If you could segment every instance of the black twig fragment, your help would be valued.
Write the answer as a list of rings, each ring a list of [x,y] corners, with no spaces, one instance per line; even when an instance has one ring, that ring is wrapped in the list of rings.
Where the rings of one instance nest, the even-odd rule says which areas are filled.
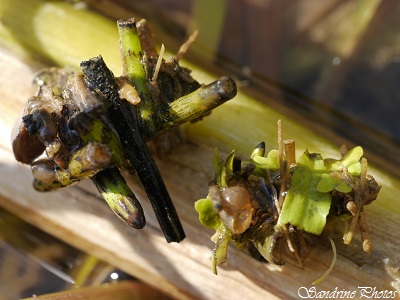
[[[112,72],[108,69],[101,56],[99,56],[89,60],[83,61],[80,66],[85,77],[85,81],[89,88],[101,97],[106,107],[111,107],[108,111],[109,117],[119,136],[127,155],[137,172],[143,187],[152,205],[160,225],[165,237],[168,242],[179,242],[184,239],[185,234],[174,206],[154,160],[146,143],[141,136],[140,129],[137,117],[138,113],[136,108],[125,101],[120,101],[118,93],[117,83]]]

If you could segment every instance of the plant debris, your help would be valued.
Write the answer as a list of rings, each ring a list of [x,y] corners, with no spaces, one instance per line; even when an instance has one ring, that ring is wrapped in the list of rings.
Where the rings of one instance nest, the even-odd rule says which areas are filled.
[[[349,216],[350,225],[344,235],[344,243],[349,245],[354,234],[356,225],[358,224],[363,242],[363,251],[371,253],[371,242],[363,205],[371,204],[376,198],[381,188],[372,176],[367,174],[367,160],[363,156],[363,149],[358,146],[348,151],[344,146],[341,150],[342,157],[338,159],[329,158],[325,159],[318,153],[309,153],[307,149],[296,162],[294,140],[281,140],[281,122],[278,121],[278,138],[279,150],[272,150],[265,155],[265,143],[261,143],[255,148],[247,161],[242,161],[233,150],[225,160],[220,159],[216,150],[214,161],[215,177],[210,184],[207,198],[196,201],[195,208],[199,214],[199,220],[204,226],[217,230],[212,239],[215,244],[212,259],[212,269],[217,275],[217,265],[226,261],[228,243],[232,241],[240,248],[245,246],[256,249],[262,257],[270,263],[283,264],[281,253],[275,254],[283,249],[275,245],[286,243],[288,248],[295,256],[302,268],[301,251],[307,249],[303,234],[320,235],[325,228],[327,216]]]
[[[15,157],[18,161],[32,166],[35,190],[48,191],[71,185],[87,178],[91,178],[100,193],[120,219],[134,228],[142,228],[145,224],[145,218],[142,207],[120,173],[123,168],[131,173],[136,172],[152,205],[163,232],[168,242],[180,242],[185,236],[180,220],[147,144],[152,138],[158,151],[164,153],[170,151],[174,134],[170,132],[177,126],[185,122],[197,120],[236,95],[236,84],[231,78],[223,77],[207,85],[202,85],[191,76],[189,70],[179,65],[179,61],[193,41],[193,35],[175,57],[168,62],[163,59],[163,50],[158,54],[151,33],[145,20],[137,22],[131,19],[126,21],[118,21],[121,57],[123,68],[123,76],[116,78],[107,67],[101,56],[81,62],[80,70],[54,68],[46,69],[36,75],[34,82],[38,92],[27,101],[13,129],[12,144]],[[47,158],[38,158],[45,151]]]

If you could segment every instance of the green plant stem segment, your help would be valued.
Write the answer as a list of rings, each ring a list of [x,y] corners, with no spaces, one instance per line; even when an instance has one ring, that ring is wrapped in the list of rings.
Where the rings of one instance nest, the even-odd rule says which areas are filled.
[[[35,178],[34,183],[35,189],[39,191],[49,191],[76,183],[84,179],[92,177],[98,172],[110,164],[112,155],[111,150],[108,146],[97,142],[89,142],[89,143],[75,152],[72,156],[67,169],[60,168],[51,160],[47,159],[43,159],[36,161],[32,164],[32,172]]]
[[[136,89],[140,96],[142,101],[138,105],[137,111],[140,115],[139,118],[141,126],[148,135],[154,135],[157,131],[158,116],[155,112],[154,103],[149,90],[143,56],[143,51],[136,26],[136,22],[133,18],[126,21],[121,20],[117,22],[120,38],[120,52],[123,69],[123,76],[127,78]]]
[[[111,167],[111,168],[103,170],[95,175],[92,179],[93,182],[110,207],[118,217],[130,226],[139,229],[143,228],[146,222],[143,210],[139,202],[116,167]]]
[[[110,147],[112,151],[112,163],[121,168],[127,168],[128,163],[125,157],[124,151],[121,144],[117,134],[113,127],[105,117],[101,115],[96,113],[94,110],[90,112],[80,113],[74,117],[74,127],[78,132],[79,136],[83,142],[97,141]],[[86,128],[81,124],[86,124]]]
[[[139,202],[127,184],[117,167],[111,167],[97,173],[91,179],[102,196],[112,210],[120,219],[133,228],[140,229],[144,227],[146,222],[143,210]],[[108,122],[105,117],[95,119],[91,119],[92,123],[92,130],[85,134],[81,132],[80,137],[84,142],[96,141],[108,145],[112,152],[112,162],[120,168],[126,168],[131,169],[131,167],[128,168],[124,153],[117,134],[112,126]],[[84,113],[76,115],[76,124],[80,124],[82,118],[88,119],[88,113]]]
[[[224,76],[207,85],[205,85],[193,92],[176,100],[169,104],[168,115],[163,120],[162,128],[167,129],[171,127],[176,126],[200,117],[211,110],[231,99],[236,95],[237,89],[235,81],[228,77]]]

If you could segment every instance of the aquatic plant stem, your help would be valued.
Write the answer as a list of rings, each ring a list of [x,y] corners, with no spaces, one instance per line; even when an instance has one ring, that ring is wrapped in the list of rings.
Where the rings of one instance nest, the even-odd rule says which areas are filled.
[[[127,78],[136,89],[141,97],[141,101],[137,106],[137,112],[139,115],[138,122],[143,130],[149,137],[157,133],[157,126],[159,118],[155,109],[153,100],[150,93],[143,57],[143,51],[136,26],[136,22],[133,18],[128,20],[121,20],[117,22],[120,39],[120,53],[123,70],[123,76]]]
[[[176,126],[200,117],[218,106],[231,99],[236,95],[237,89],[235,81],[228,77],[224,76],[207,85],[205,85],[193,92],[176,100],[169,104],[168,115],[163,118],[163,124],[160,126],[162,131],[171,127]]]
[[[98,190],[116,215],[128,225],[137,229],[140,229],[144,227],[146,222],[143,210],[138,200],[127,184],[125,180],[116,167],[112,167],[98,172],[95,176],[91,178]]]

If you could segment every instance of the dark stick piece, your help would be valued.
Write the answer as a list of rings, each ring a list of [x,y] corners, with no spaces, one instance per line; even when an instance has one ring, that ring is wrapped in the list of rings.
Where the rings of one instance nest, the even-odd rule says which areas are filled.
[[[108,112],[111,121],[118,133],[119,137],[128,157],[131,161],[137,172],[143,187],[152,205],[159,223],[167,242],[179,242],[184,239],[185,234],[174,206],[154,160],[146,143],[141,136],[138,119],[139,114],[136,108],[126,101],[120,101],[116,82],[113,74],[107,67],[101,56],[82,62],[80,66],[85,77],[85,81],[90,89],[100,95],[106,106],[110,107],[110,101],[113,105]]]

